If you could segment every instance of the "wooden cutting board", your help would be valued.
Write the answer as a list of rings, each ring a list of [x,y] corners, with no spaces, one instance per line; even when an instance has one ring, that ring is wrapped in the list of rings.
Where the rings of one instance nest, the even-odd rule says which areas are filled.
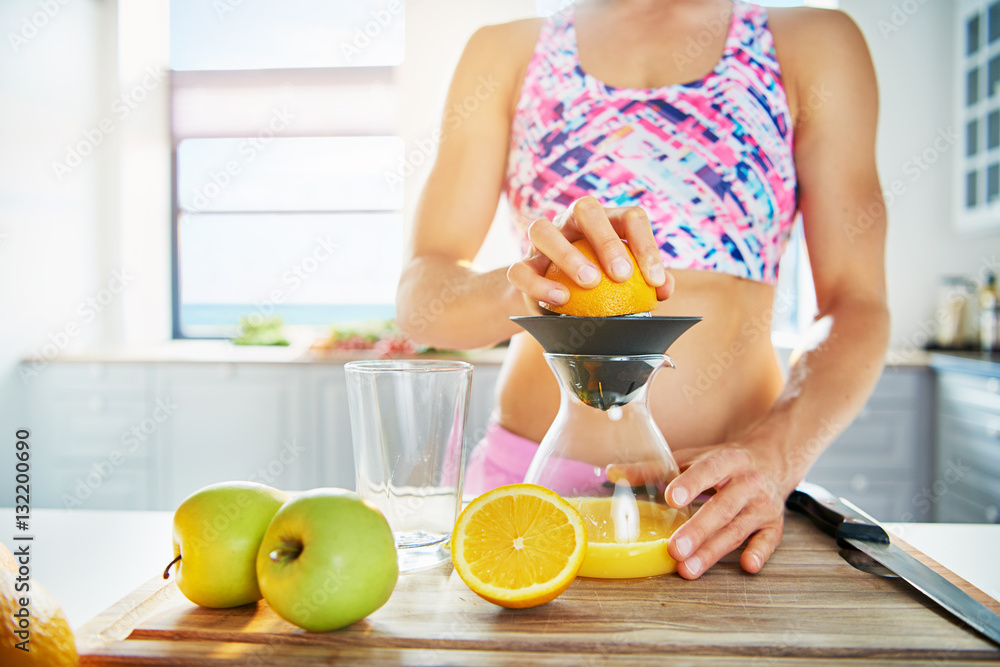
[[[737,554],[731,555],[695,582],[674,575],[642,580],[616,581],[578,579],[558,600],[534,609],[508,610],[491,605],[471,592],[447,564],[422,572],[401,576],[391,600],[378,612],[346,629],[328,633],[307,633],[280,619],[264,602],[228,610],[201,609],[187,601],[174,585],[155,578],[88,623],[77,634],[83,665],[231,664],[259,665],[392,664],[575,664],[607,663],[762,664],[808,665],[846,659],[899,665],[923,662],[1000,662],[1000,650],[952,620],[901,581],[859,572],[840,558],[834,542],[798,515],[787,516],[784,542],[761,573],[752,576],[739,569]],[[908,546],[900,545],[998,612],[1000,604]]]

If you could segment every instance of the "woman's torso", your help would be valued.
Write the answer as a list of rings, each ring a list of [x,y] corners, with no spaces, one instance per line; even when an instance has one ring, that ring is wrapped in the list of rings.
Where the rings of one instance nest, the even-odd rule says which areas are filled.
[[[583,194],[593,194],[609,205],[643,205],[651,214],[656,236],[677,280],[675,295],[657,309],[655,315],[701,315],[705,320],[679,339],[670,350],[678,369],[659,374],[649,395],[654,417],[674,449],[711,445],[736,437],[765,413],[784,383],[769,337],[777,262],[794,212],[794,166],[791,162],[791,93],[787,100],[771,45],[772,68],[768,70],[754,54],[755,38],[771,36],[759,10],[736,4],[731,21],[729,2],[677,2],[662,15],[629,16],[620,8],[599,4],[576,11],[576,15],[538,26],[542,38],[524,60],[525,90],[515,104],[507,194],[523,225],[535,217],[548,217]],[[533,339],[522,333],[513,338],[498,389],[498,418],[502,427],[539,442],[558,410],[558,387]],[[696,110],[674,148],[645,158],[669,162],[683,153],[686,176],[679,162],[661,172],[661,179],[641,177],[642,162],[633,161],[632,177],[613,158],[628,167],[637,145],[654,145],[655,135],[619,148],[617,156],[604,160],[593,151],[595,132],[581,124],[603,117],[601,131],[634,138],[660,131],[625,98],[638,98],[647,109]],[[699,167],[722,174],[731,167],[727,184],[713,203],[702,195],[707,181],[696,173]],[[747,142],[757,146],[750,172],[731,155]],[[706,225],[700,239],[688,226],[656,224],[669,215],[671,220],[702,220]],[[548,163],[527,164],[543,151],[552,150],[553,137],[566,143]],[[559,96],[574,98],[578,120],[556,103]],[[692,124],[700,132],[707,129],[714,144],[691,139]],[[540,73],[539,57],[564,61]],[[570,159],[577,172],[553,172]],[[619,47],[622,34],[632,37],[627,48]],[[757,227],[740,231],[744,217]],[[770,179],[771,190],[761,193],[760,183]],[[728,75],[727,59],[741,71]],[[745,91],[748,70],[751,86],[762,90]],[[725,137],[719,129],[726,123],[731,128]],[[550,42],[557,54],[544,53]]]

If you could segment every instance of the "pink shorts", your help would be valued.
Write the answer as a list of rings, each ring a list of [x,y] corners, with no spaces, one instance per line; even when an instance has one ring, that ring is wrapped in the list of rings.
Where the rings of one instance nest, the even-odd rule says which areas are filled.
[[[539,444],[513,433],[491,420],[483,439],[472,452],[467,464],[463,486],[463,495],[477,496],[484,492],[504,485],[523,482],[526,473],[539,446]],[[595,467],[575,460],[559,460],[559,477],[562,482],[568,482],[568,486],[582,488],[602,483],[607,478],[602,474],[595,479]]]

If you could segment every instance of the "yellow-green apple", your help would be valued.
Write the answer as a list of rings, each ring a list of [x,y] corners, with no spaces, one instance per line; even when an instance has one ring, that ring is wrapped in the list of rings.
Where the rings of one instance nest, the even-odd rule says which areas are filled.
[[[264,598],[274,611],[287,621],[311,631],[328,631],[349,625],[367,616],[379,608],[389,599],[398,577],[397,554],[393,534],[384,516],[374,505],[352,492],[343,489],[323,488],[307,492],[286,503],[275,515],[260,546],[257,558],[257,578]]]
[[[286,493],[263,484],[234,481],[207,486],[187,497],[176,510],[173,521],[173,547],[175,559],[163,574],[166,579],[172,564],[177,563],[176,575],[178,588],[191,601],[204,607],[227,608],[251,603],[261,599],[255,568],[257,552],[271,519],[289,497]]]

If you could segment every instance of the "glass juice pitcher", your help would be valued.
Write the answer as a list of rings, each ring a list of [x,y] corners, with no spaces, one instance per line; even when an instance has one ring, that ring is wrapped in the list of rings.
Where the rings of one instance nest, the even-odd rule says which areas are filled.
[[[675,571],[677,564],[667,552],[669,538],[689,516],[688,509],[676,510],[665,503],[665,487],[680,471],[649,410],[648,391],[651,380],[662,368],[675,366],[662,351],[699,318],[603,318],[602,329],[612,324],[611,331],[600,330],[568,353],[564,335],[550,340],[546,330],[579,325],[584,318],[541,316],[537,318],[513,318],[539,340],[546,350],[545,358],[559,382],[561,396],[559,412],[539,446],[524,481],[541,485],[556,492],[579,509],[588,533],[588,551],[578,576],[595,578],[620,579],[651,577]],[[635,336],[616,335],[621,327],[633,332],[640,328],[654,340],[636,343]],[[561,322],[524,322],[533,319],[557,320]],[[625,350],[624,354],[610,354],[613,349]],[[659,348],[661,353],[647,352]]]

